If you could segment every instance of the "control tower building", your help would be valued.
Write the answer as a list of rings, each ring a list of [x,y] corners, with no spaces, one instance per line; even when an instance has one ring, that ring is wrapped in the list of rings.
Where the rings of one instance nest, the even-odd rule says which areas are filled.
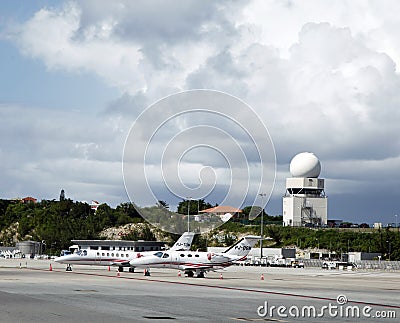
[[[318,178],[321,170],[321,165],[319,160],[313,153],[303,152],[293,157],[290,164],[290,172],[292,177],[286,179],[286,193],[283,198],[283,222],[284,226],[294,226],[298,227],[303,226],[319,226],[327,224],[327,198],[324,191],[324,179]]]

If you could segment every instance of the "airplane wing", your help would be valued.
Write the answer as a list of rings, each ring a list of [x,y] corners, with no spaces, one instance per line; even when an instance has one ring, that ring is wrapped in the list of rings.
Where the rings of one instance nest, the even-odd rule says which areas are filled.
[[[231,265],[234,260],[230,257],[225,256],[220,254],[210,254],[212,253],[208,254],[208,258],[209,262],[195,263],[186,263],[182,264],[179,266],[181,270],[205,270],[207,271],[214,270],[226,267]]]
[[[110,265],[115,266],[129,267],[130,265],[130,264],[129,260],[115,260],[111,262]]]

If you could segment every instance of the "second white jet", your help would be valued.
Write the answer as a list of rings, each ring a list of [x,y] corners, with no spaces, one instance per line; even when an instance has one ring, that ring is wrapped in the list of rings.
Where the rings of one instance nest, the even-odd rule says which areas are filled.
[[[130,260],[130,266],[133,267],[145,268],[148,276],[150,268],[172,268],[184,271],[189,277],[193,277],[196,272],[196,277],[203,278],[206,271],[215,270],[230,266],[239,261],[245,260],[252,247],[260,240],[260,236],[246,236],[230,247],[223,252],[219,253],[184,251],[176,251],[170,250],[165,252],[161,251],[148,255]]]

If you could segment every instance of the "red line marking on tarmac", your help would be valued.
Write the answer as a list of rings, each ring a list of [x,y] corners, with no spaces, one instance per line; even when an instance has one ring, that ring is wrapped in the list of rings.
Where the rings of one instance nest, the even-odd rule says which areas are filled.
[[[290,293],[278,292],[269,291],[236,287],[222,286],[206,284],[191,283],[185,282],[170,281],[159,279],[150,279],[146,278],[132,277],[121,276],[117,279],[138,280],[138,281],[155,282],[180,285],[213,288],[227,290],[265,294],[294,297],[328,301],[332,301],[337,302],[336,298],[323,297]],[[390,308],[400,309],[400,305],[392,305],[369,302],[352,300],[347,300],[347,303],[351,303],[363,305],[377,306],[381,307]],[[116,279],[116,276],[112,276],[108,275],[92,273],[75,272],[66,272],[69,274],[92,276],[112,278]],[[48,272],[50,270],[31,268],[24,268],[24,269]],[[64,273],[64,271],[57,270],[53,270],[52,272]]]

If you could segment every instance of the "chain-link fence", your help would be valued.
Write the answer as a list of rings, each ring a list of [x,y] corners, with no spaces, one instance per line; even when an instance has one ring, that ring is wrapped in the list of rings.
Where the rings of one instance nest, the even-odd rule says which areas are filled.
[[[368,260],[363,260],[354,262],[353,270],[376,270],[395,271],[400,270],[400,261],[388,261]],[[318,259],[305,259],[301,262],[303,262],[305,267],[312,268],[322,268],[325,263],[329,263],[331,262]],[[347,266],[342,266],[345,267]]]

